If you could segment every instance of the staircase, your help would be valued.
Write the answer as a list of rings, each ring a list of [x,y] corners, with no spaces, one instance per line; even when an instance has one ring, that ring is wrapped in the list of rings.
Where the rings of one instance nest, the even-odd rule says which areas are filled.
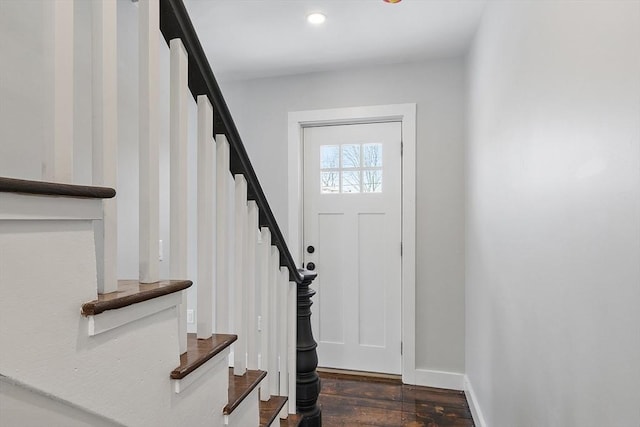
[[[139,90],[139,278],[119,281],[117,270],[118,242],[117,151],[117,1],[111,0],[92,1],[92,186],[73,184],[73,78],[73,60],[73,27],[78,24],[73,1],[50,3],[55,52],[51,70],[56,88],[50,107],[55,110],[51,141],[44,155],[42,181],[0,177],[0,425],[121,426],[321,426],[321,416],[317,401],[321,383],[316,373],[317,358],[310,325],[311,285],[316,273],[297,268],[265,196],[185,8],[181,0],[139,0],[138,7],[139,68]],[[170,123],[170,277],[159,278],[159,200],[160,196],[158,128],[162,120]],[[188,253],[187,172],[197,166],[197,238],[197,277],[187,277]],[[170,49],[170,117],[160,117],[158,105],[159,50],[159,31]],[[187,333],[187,290],[197,287],[196,331]],[[197,165],[189,165],[187,158],[188,132],[197,133]],[[192,101],[197,109],[197,129],[189,128],[188,113]]]

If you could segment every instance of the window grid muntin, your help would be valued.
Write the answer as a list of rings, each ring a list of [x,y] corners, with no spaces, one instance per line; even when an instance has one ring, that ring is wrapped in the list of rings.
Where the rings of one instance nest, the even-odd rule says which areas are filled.
[[[347,144],[329,144],[320,146],[320,172],[321,176],[320,189],[321,194],[352,194],[375,193],[381,193],[383,185],[383,172],[382,143],[349,143]],[[357,152],[358,166],[344,166],[344,159],[345,147],[358,147]],[[357,172],[358,179],[357,186],[358,191],[344,191],[345,184],[344,179],[345,172]],[[364,180],[366,172],[379,172],[377,183],[372,192],[366,189]],[[337,191],[325,191],[329,188],[336,188],[326,186],[322,175],[327,173],[336,173],[338,178],[337,187]],[[338,167],[323,167],[327,162],[324,152],[328,151],[337,148],[337,158],[330,164],[334,164],[337,159]],[[373,146],[377,146],[376,158],[372,163],[371,158],[366,159],[366,149]]]

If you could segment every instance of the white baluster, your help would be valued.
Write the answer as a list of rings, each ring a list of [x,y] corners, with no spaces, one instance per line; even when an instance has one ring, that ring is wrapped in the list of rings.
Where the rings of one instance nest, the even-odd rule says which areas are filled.
[[[235,177],[235,242],[234,295],[235,302],[234,307],[234,326],[238,338],[234,345],[234,375],[242,375],[246,372],[247,364],[247,320],[245,280],[247,267],[245,257],[247,219],[247,183],[243,175],[237,174]]]
[[[213,332],[213,291],[215,266],[214,249],[215,221],[214,203],[215,197],[214,188],[215,166],[215,148],[213,138],[213,110],[208,98],[204,94],[197,97],[198,109],[198,165],[197,169],[198,183],[198,199],[197,203],[198,229],[198,272],[197,295],[197,337],[203,339],[209,338]]]
[[[238,334],[235,323],[235,307],[236,303],[235,296],[235,273],[236,251],[237,242],[235,236],[235,228],[237,220],[236,215],[236,207],[235,203],[236,195],[236,181],[232,175],[228,182],[228,197],[227,210],[228,220],[227,237],[228,239],[227,244],[228,250],[227,254],[228,280],[226,291],[227,291],[229,300],[228,305],[228,312],[229,316],[227,321],[228,323],[229,333]],[[234,367],[235,353],[234,355],[235,344],[231,346],[231,351],[229,357],[229,366]]]
[[[269,287],[270,285],[269,296],[270,333],[269,333],[271,342],[269,356],[269,363],[267,379],[269,379],[270,391],[270,395],[279,395],[279,379],[278,370],[279,362],[278,357],[279,345],[278,314],[278,306],[277,301],[279,296],[278,289],[280,281],[280,256],[279,251],[276,246],[271,246],[270,274]]]
[[[270,364],[270,358],[272,342],[270,335],[270,294],[271,264],[271,234],[268,227],[262,227],[260,243],[258,248],[259,254],[258,258],[259,268],[258,281],[260,288],[260,314],[261,318],[260,339],[261,343],[260,348],[260,369],[268,371]],[[270,399],[271,393],[269,378],[261,382],[260,399],[266,401]]]
[[[93,185],[116,188],[117,184],[117,146],[118,142],[117,95],[117,0],[92,0],[92,108],[93,112],[92,135],[92,165]],[[96,221],[94,226],[96,242],[98,293],[105,293],[117,291],[117,198],[103,200],[103,221]]]
[[[247,329],[247,368],[253,370],[258,369],[258,350],[257,313],[257,297],[258,290],[256,286],[257,264],[256,256],[258,235],[259,231],[258,226],[258,219],[259,211],[256,202],[252,200],[248,202],[246,253],[245,265],[246,269],[245,273],[246,291]]]
[[[288,409],[290,414],[296,414],[296,375],[297,365],[296,361],[297,353],[297,286],[296,282],[288,282],[288,305],[289,309],[288,326],[288,332],[289,336],[288,343],[288,379],[289,383],[288,394]]]
[[[230,284],[229,265],[230,238],[229,215],[229,185],[230,175],[229,171],[230,153],[230,148],[225,135],[216,135],[216,164],[216,212],[217,216],[216,225],[217,236],[216,243],[216,294],[215,299],[216,331],[220,333],[230,333],[229,322],[229,288]]]
[[[184,280],[187,276],[187,160],[188,128],[188,60],[185,48],[180,39],[172,39],[170,43],[170,278]],[[186,314],[187,308],[186,291],[182,291],[182,299],[179,312],[179,335],[180,355],[187,350],[187,335]]]
[[[288,396],[289,379],[288,378],[288,359],[289,355],[288,342],[289,335],[288,330],[288,317],[289,311],[288,307],[289,303],[288,293],[289,289],[289,272],[287,267],[280,267],[280,275],[278,283],[278,299],[279,323],[278,327],[279,331],[279,369],[278,373],[279,381],[279,392],[280,396]]]
[[[140,283],[153,283],[159,280],[159,170],[159,112],[158,108],[159,96],[159,38],[158,34],[159,22],[159,7],[158,0],[140,0],[138,4],[139,24],[139,176],[139,245]]]
[[[51,125],[49,136],[51,140],[44,143],[43,174],[43,180],[67,183],[73,183],[74,114],[74,0],[66,1],[47,2],[45,12],[52,17],[53,25],[52,32],[48,39],[51,43],[52,69],[50,84],[51,90],[51,109],[49,110]]]

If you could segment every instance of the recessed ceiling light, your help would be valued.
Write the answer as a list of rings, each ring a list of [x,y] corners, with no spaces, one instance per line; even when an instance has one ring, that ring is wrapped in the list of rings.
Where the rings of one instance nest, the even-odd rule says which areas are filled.
[[[325,15],[321,13],[312,13],[307,16],[307,21],[312,24],[318,25],[324,23],[326,19]]]

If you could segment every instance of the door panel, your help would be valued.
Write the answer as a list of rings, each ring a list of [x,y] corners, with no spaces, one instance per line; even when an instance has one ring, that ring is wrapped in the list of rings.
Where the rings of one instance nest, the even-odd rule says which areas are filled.
[[[312,324],[318,343],[319,366],[399,374],[401,370],[400,342],[401,338],[401,124],[395,122],[304,128],[304,247],[315,246],[315,251],[311,254],[305,251],[305,263],[313,262],[319,275],[315,283],[318,291]]]
[[[385,248],[383,242],[378,237],[378,233],[385,228],[385,214],[377,213],[360,213],[358,217],[358,252],[359,282],[360,282],[358,299],[359,303],[359,344],[369,346],[384,347],[386,341],[384,334],[386,321],[384,304],[386,300],[385,271]]]
[[[345,257],[342,242],[338,239],[330,237],[335,233],[339,236],[344,236],[344,214],[318,214],[318,221],[319,230],[317,242],[317,249],[323,248],[317,252],[317,264],[321,265],[334,266],[331,270],[323,269],[324,282],[322,298],[331,303],[319,304],[319,316],[325,319],[317,335],[321,341],[343,344],[345,339],[343,330],[344,318],[343,314],[345,310],[344,304],[345,298],[341,281],[340,272],[347,266],[342,263]]]

